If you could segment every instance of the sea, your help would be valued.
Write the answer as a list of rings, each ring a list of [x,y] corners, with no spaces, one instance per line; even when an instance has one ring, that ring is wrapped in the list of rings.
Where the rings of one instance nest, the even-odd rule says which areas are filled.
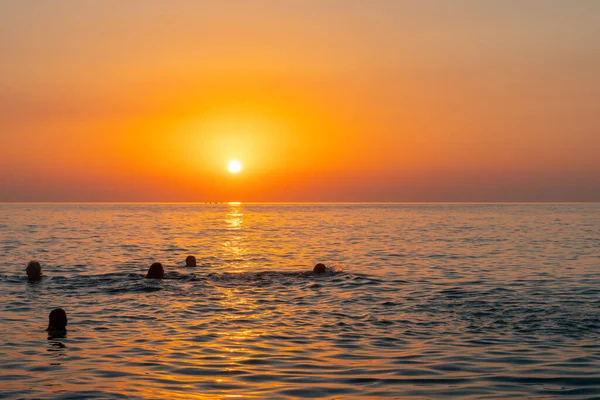
[[[199,204],[52,204],[0,203],[0,398],[107,399],[129,398],[208,399],[386,399],[600,398],[600,204],[257,204],[247,203]],[[48,337],[48,312],[60,306],[69,315],[66,337]],[[28,283],[24,269],[32,258],[41,262],[44,278],[38,283]],[[143,279],[149,266],[161,261],[167,274],[164,280]],[[321,261],[329,270],[321,275],[310,272]],[[197,267],[185,267],[188,254],[197,257]]]

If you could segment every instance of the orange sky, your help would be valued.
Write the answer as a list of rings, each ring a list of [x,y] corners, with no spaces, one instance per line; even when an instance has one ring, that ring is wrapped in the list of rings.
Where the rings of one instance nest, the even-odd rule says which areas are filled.
[[[600,201],[600,18],[600,2],[500,1],[228,1],[55,1],[3,0],[0,9],[0,201]],[[234,158],[240,160],[245,167],[239,175],[228,174],[225,163]]]

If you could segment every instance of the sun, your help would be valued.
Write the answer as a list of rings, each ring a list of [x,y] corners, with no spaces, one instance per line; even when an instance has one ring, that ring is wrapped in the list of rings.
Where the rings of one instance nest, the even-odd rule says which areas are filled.
[[[235,174],[240,172],[242,168],[242,166],[240,162],[236,160],[230,160],[227,165],[227,170],[228,168],[229,172]]]

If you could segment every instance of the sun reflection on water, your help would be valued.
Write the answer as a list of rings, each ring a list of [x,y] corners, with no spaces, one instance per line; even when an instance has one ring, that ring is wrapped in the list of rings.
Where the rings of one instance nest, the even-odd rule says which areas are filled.
[[[247,269],[250,266],[247,261],[248,246],[246,246],[247,240],[245,233],[243,229],[244,225],[244,211],[242,202],[228,202],[229,209],[226,215],[225,222],[227,225],[227,231],[229,232],[228,239],[223,241],[221,246],[227,259],[232,265],[229,272],[240,272]]]
[[[241,229],[243,221],[243,211],[241,203],[229,203],[230,209],[227,215],[227,219],[226,221],[229,225],[231,229]]]

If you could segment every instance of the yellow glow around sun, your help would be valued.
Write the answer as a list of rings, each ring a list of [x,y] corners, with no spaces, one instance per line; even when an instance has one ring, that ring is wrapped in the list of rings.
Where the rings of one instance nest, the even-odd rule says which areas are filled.
[[[242,168],[242,166],[240,162],[236,160],[232,160],[228,162],[227,167],[228,171],[234,174],[240,172]]]

